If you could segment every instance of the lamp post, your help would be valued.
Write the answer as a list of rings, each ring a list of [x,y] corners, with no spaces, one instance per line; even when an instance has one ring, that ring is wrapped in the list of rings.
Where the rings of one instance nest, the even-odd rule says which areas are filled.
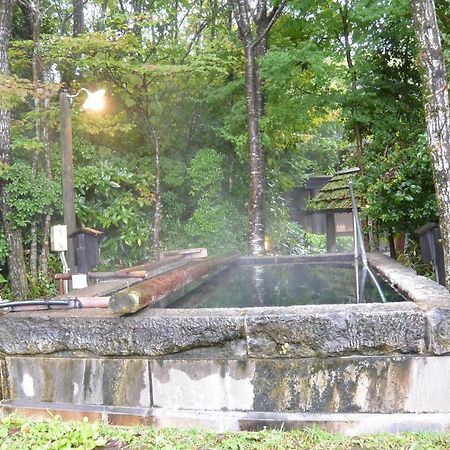
[[[93,93],[82,87],[76,94],[72,95],[65,91],[61,92],[59,97],[60,107],[61,133],[62,165],[62,190],[64,214],[64,222],[67,227],[67,235],[69,236],[76,231],[76,220],[74,204],[73,158],[72,133],[72,125],[70,108],[71,100],[83,92],[87,92],[87,98],[82,107],[84,109],[89,109],[95,111],[100,111],[104,105],[104,98],[105,90],[100,90]],[[67,263],[72,275],[75,270],[75,256],[72,236],[68,238]]]

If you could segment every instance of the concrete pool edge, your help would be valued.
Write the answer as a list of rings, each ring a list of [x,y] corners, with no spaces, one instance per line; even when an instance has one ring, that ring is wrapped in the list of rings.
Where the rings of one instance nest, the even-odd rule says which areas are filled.
[[[101,420],[121,421],[132,420],[163,426],[197,426],[220,430],[255,429],[266,426],[300,428],[314,424],[350,434],[374,431],[450,430],[450,393],[446,381],[450,375],[450,296],[431,281],[423,280],[384,256],[368,255],[372,266],[402,292],[413,282],[419,287],[412,301],[388,304],[374,304],[186,310],[147,309],[136,314],[119,318],[103,310],[48,311],[11,313],[0,317],[0,415],[15,411],[27,414],[64,411],[67,418],[81,418],[80,413]],[[313,257],[318,263],[333,258]]]
[[[368,253],[368,262],[383,278],[409,300],[412,301],[424,310],[441,307],[450,307],[450,293],[447,288],[426,277],[418,275],[413,269],[405,266],[383,254]]]
[[[442,355],[450,352],[450,293],[432,281],[418,276],[411,270],[383,255],[368,254],[370,263],[379,273],[403,293],[410,292],[414,301],[380,304],[318,305],[279,307],[206,309],[157,309],[149,308],[132,315],[117,317],[104,309],[59,310],[11,313],[0,317],[0,357],[19,355],[62,355],[76,357],[131,356],[154,357],[184,354],[189,357],[286,358],[326,356],[401,354],[419,354]],[[278,261],[293,260],[325,262],[345,259],[351,262],[352,254],[303,257],[278,257]],[[274,257],[263,257],[256,260],[273,261]],[[417,293],[411,291],[411,286],[417,286]]]

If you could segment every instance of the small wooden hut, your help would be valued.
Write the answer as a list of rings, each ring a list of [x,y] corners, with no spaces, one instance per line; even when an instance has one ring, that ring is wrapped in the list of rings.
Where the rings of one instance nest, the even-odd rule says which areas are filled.
[[[349,189],[349,182],[359,173],[359,168],[351,168],[339,171],[322,187],[314,198],[310,200],[308,207],[308,213],[324,213],[326,217],[326,232],[327,252],[337,252],[336,239],[336,232],[335,213],[352,213],[352,204]]]

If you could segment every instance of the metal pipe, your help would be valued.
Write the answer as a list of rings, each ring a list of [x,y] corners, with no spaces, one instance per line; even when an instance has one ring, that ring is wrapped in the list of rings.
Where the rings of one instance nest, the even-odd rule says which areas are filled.
[[[73,309],[84,308],[107,308],[110,297],[75,297],[73,298],[66,298],[42,300],[41,299],[20,301],[0,301],[0,309],[10,309],[10,311],[36,310],[47,309],[69,308]]]
[[[368,272],[372,279],[384,303],[386,302],[386,299],[379,283],[376,277],[373,273],[371,269],[367,266]]]
[[[364,299],[364,295],[366,284],[368,269],[368,267],[363,267],[362,270],[361,278],[360,283],[360,288],[359,299],[357,303],[361,303],[365,302]]]
[[[37,300],[15,301],[4,301],[0,302],[0,308],[11,308],[25,306],[47,306],[50,310],[51,306],[67,306],[71,303],[69,299],[65,299],[61,300]]]
[[[353,185],[351,181],[349,183],[349,188],[351,196],[352,205],[352,209],[356,225],[356,229],[357,243],[359,247],[359,255],[361,258],[363,265],[367,267],[368,263],[367,262],[367,257],[364,245],[363,236],[360,219],[359,220],[359,215],[356,203],[356,201],[353,189]]]
[[[354,265],[355,269],[356,289],[356,299],[357,303],[360,303],[361,299],[360,291],[359,274],[359,266],[358,249],[358,245],[357,228],[355,215],[353,215],[353,224],[354,246]]]
[[[363,269],[366,269],[373,281],[380,295],[382,302],[386,302],[386,299],[379,283],[368,264],[367,256],[364,245],[362,229],[355,197],[352,183],[350,180],[349,187],[352,204],[352,209],[354,217],[354,223],[356,226],[356,230],[355,237],[356,235],[355,252],[355,259],[360,257],[363,265]],[[359,302],[363,299],[364,295],[365,281],[366,276],[363,272],[363,279],[364,283],[362,283],[361,289],[359,289],[359,278],[357,281],[357,290],[362,292],[359,292],[359,300],[357,297],[357,302]]]

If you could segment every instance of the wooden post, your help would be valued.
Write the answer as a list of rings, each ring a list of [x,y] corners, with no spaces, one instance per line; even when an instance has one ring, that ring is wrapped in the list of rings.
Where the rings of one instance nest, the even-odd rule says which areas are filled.
[[[74,204],[73,160],[72,133],[72,127],[70,107],[70,96],[65,92],[61,92],[59,97],[60,101],[61,137],[62,163],[62,186],[64,217],[64,222],[67,227],[67,235],[70,236],[76,229],[76,222]],[[68,237],[68,243],[67,260],[71,275],[75,272],[75,256],[74,252],[73,237]]]
[[[326,238],[327,252],[329,253],[333,253],[337,252],[336,237],[336,230],[334,213],[332,212],[327,212],[326,215]]]

